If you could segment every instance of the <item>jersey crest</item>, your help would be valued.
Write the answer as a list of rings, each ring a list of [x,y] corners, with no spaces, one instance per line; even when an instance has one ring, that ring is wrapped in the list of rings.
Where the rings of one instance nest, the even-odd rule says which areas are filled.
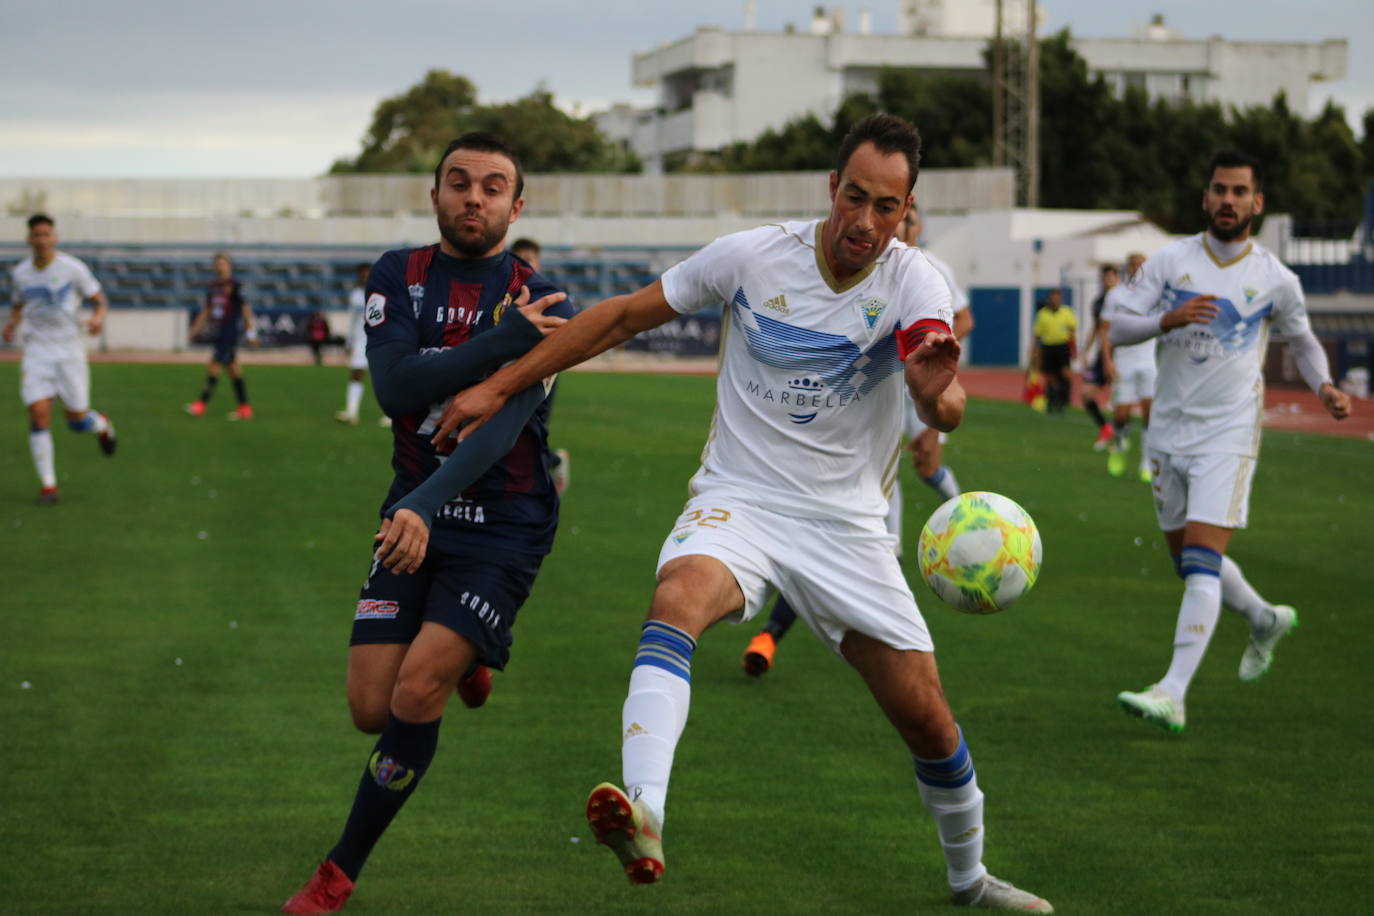
[[[868,328],[873,329],[885,308],[887,303],[877,297],[869,297],[858,301],[858,307]]]

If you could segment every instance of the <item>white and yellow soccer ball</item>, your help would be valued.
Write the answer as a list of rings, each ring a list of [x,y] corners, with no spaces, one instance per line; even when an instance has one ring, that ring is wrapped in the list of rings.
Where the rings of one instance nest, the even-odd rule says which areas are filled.
[[[991,492],[967,492],[948,501],[935,510],[923,528],[919,543],[919,565],[924,580],[939,597],[960,611],[976,614],[987,614],[1007,609],[1024,595],[1036,582],[1042,559],[1042,544],[1036,525],[1027,512],[1010,498]]]

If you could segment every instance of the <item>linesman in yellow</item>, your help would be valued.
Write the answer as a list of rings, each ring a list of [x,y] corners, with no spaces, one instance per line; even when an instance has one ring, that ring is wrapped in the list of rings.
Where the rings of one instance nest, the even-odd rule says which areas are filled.
[[[1044,377],[1049,412],[1062,413],[1070,398],[1071,388],[1070,366],[1074,353],[1076,323],[1073,311],[1063,305],[1061,289],[1055,288],[1049,291],[1044,304],[1037,312],[1033,327],[1033,338],[1029,366],[1038,367]]]

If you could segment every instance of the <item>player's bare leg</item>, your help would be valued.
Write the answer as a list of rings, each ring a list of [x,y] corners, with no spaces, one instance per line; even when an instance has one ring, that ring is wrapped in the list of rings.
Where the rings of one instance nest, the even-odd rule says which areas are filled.
[[[405,644],[360,644],[350,647],[347,677],[347,697],[352,720],[356,728],[367,734],[379,734],[386,725],[390,715],[391,696],[402,664],[409,646]]]
[[[954,904],[973,907],[1052,913],[1050,903],[988,874],[982,862],[983,840],[983,799],[968,749],[943,693],[933,652],[899,650],[855,631],[849,631],[841,643],[841,653],[859,673],[882,710],[913,754],[920,797],[936,821],[937,830],[947,861],[947,874]]]
[[[340,840],[303,889],[283,904],[283,912],[306,914],[336,912],[345,904],[373,847],[420,782],[435,753],[442,714],[458,680],[477,657],[476,647],[462,635],[440,624],[426,621],[410,646],[357,646],[350,652],[349,701],[356,725],[368,732],[375,723],[377,696],[385,699],[389,713],[363,773],[351,811]],[[376,696],[362,697],[370,689]],[[359,652],[366,647],[378,652]]]
[[[944,499],[948,500],[960,494],[959,485],[952,470],[942,464],[943,448],[938,429],[927,428],[914,438],[909,446],[913,454],[913,460],[916,471],[923,481]]]
[[[622,776],[626,791],[606,782],[593,789],[587,801],[587,819],[598,842],[613,849],[631,883],[653,883],[662,876],[664,863],[660,833],[675,748],[687,719],[690,697],[691,662],[697,639],[708,627],[742,606],[745,599],[732,573],[721,561],[702,555],[688,555],[669,561],[660,571],[648,621],[644,624],[622,713]]]

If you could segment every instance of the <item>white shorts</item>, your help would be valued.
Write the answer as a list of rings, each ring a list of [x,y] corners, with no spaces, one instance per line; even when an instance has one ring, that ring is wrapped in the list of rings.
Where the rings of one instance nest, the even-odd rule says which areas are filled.
[[[913,400],[909,396],[903,397],[903,434],[909,442],[914,440],[930,428],[918,416]],[[947,440],[947,434],[941,431],[938,436],[938,441],[943,445]]]
[[[88,362],[83,354],[65,357],[25,356],[21,365],[21,396],[26,406],[42,400],[59,397],[68,411],[83,411],[89,408],[90,375]]]
[[[1230,529],[1244,529],[1247,523],[1249,498],[1255,461],[1252,457],[1233,454],[1174,455],[1151,448],[1148,452],[1157,517],[1160,529],[1167,532],[1183,529],[1188,521],[1196,521]]]
[[[774,590],[780,591],[803,620],[838,655],[844,635],[852,629],[899,650],[933,651],[933,643],[895,554],[896,539],[876,520],[870,525],[783,516],[727,496],[704,494],[690,499],[661,548],[657,568],[681,556],[704,555],[720,560],[732,573],[745,597],[744,609],[727,618],[737,623],[753,618],[762,610]]]
[[[1117,376],[1112,385],[1111,403],[1115,406],[1129,405],[1153,399],[1157,374],[1155,367],[1150,366],[1137,369],[1118,370]]]
[[[366,337],[360,334],[359,337],[352,345],[350,349],[349,362],[349,368],[356,370],[366,370],[368,366],[366,355]]]

